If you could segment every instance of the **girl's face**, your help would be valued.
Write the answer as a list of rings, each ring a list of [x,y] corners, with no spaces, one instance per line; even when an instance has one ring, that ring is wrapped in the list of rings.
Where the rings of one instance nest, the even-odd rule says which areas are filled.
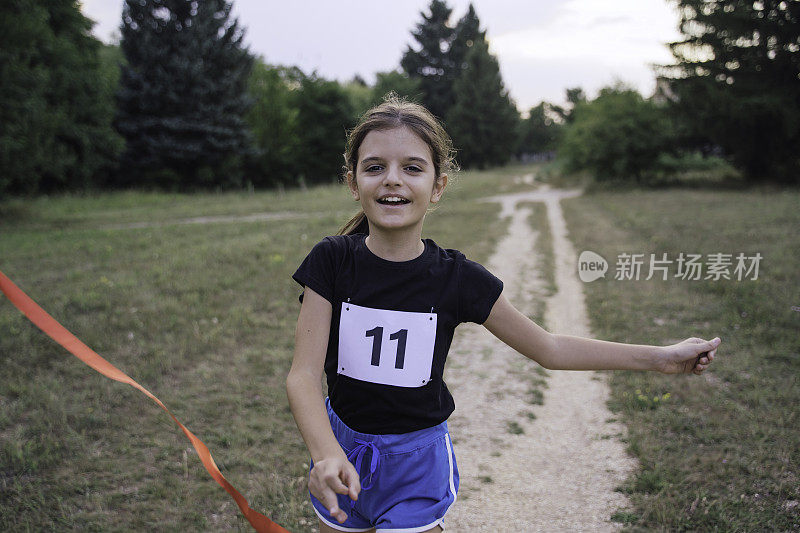
[[[436,178],[430,147],[409,128],[402,126],[387,130],[373,130],[366,135],[358,151],[358,159],[354,177],[352,172],[347,173],[348,183],[355,199],[360,201],[370,225],[370,233],[377,231],[417,230],[421,235],[422,224],[429,204],[439,202],[447,182],[447,175],[443,174]]]

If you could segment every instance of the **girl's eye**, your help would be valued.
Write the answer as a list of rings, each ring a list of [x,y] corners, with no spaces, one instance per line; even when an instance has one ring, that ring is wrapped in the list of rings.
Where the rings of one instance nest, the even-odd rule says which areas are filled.
[[[383,168],[379,165],[370,165],[364,170],[367,172],[377,172],[381,170]]]
[[[406,167],[407,170],[411,172],[422,172],[422,170],[420,167],[413,165],[411,166]]]

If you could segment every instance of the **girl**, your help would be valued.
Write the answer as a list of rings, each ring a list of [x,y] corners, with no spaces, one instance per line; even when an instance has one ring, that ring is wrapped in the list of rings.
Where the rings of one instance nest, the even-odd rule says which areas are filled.
[[[462,322],[478,322],[508,345],[548,369],[581,370],[614,369],[653,370],[668,373],[702,373],[712,362],[721,339],[706,341],[695,337],[670,346],[631,345],[549,333],[515,309],[502,292],[503,282],[458,251],[441,248],[430,239],[421,239],[424,217],[430,205],[440,201],[454,164],[451,140],[436,119],[423,107],[391,97],[367,113],[350,133],[345,153],[347,186],[363,209],[335,236],[325,238],[314,247],[292,277],[303,286],[293,363],[286,381],[291,410],[312,458],[309,483],[312,505],[320,521],[320,531],[399,531],[411,533],[443,530],[442,519],[457,495],[459,478],[446,421],[456,406],[441,376],[455,327]],[[328,398],[323,398],[321,382],[323,368],[327,377]]]

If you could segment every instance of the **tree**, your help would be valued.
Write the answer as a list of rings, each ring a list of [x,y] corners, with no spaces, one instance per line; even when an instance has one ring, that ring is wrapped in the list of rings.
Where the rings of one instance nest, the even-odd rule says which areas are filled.
[[[360,76],[356,75],[353,79],[340,85],[348,97],[350,107],[354,113],[353,122],[357,121],[360,116],[372,106],[373,102],[373,90]]]
[[[450,62],[453,66],[451,83],[454,83],[459,74],[467,67],[466,62],[466,55],[475,42],[481,41],[485,41],[485,31],[480,31],[480,21],[471,2],[464,16],[460,19],[456,25],[452,42],[448,51],[450,58]]]
[[[563,123],[571,123],[573,118],[572,113],[576,105],[587,101],[585,94],[582,88],[578,87],[565,89],[565,97],[569,107],[553,106],[553,110],[560,118]]]
[[[452,94],[453,64],[448,53],[455,34],[453,28],[448,24],[452,9],[442,0],[432,0],[429,8],[430,14],[421,13],[423,21],[418,24],[412,35],[419,45],[419,50],[415,50],[409,46],[401,59],[401,66],[408,76],[419,81],[422,94],[422,104],[437,117],[444,118],[453,102]]]
[[[800,4],[796,1],[762,0],[675,0],[680,12],[680,29],[685,39],[670,44],[677,65],[661,67],[660,73],[671,80],[670,87],[675,96],[675,110],[689,126],[689,138],[713,143],[721,147],[745,173],[750,179],[771,178],[800,182],[800,97]]]
[[[121,140],[110,127],[114,103],[107,95],[98,57],[100,43],[90,35],[92,22],[82,15],[75,0],[16,0],[0,4],[0,113],[0,191],[29,192],[95,187],[112,165],[121,146]]]
[[[421,103],[422,99],[422,95],[419,80],[416,78],[412,78],[400,71],[394,70],[395,71],[381,72],[376,73],[376,81],[372,88],[372,105],[379,104],[388,93],[393,92],[399,96],[404,97],[412,101]]]
[[[644,98],[633,89],[618,84],[614,87],[602,88],[596,100],[578,103],[573,110],[573,121],[565,127],[563,139],[559,147],[559,155],[564,157],[569,171],[587,170],[593,173],[597,180],[633,180],[644,183],[657,166],[659,156],[671,148],[671,128],[666,109]]]
[[[240,186],[242,182],[241,165],[252,149],[244,117],[250,103],[246,90],[253,59],[243,44],[244,32],[230,15],[232,4],[225,0],[126,0],[123,11],[121,47],[128,63],[123,67],[118,99],[119,111],[115,126],[127,140],[128,148],[123,158],[123,168],[127,170],[120,185],[146,184],[174,188],[221,186]]]
[[[536,106],[532,107],[529,111],[528,117],[520,122],[519,129],[519,144],[516,151],[518,155],[527,154],[539,154],[555,150],[561,131],[562,126],[554,120],[555,112],[552,105],[546,102],[541,102]]]
[[[296,67],[290,68],[267,65],[260,58],[255,63],[250,76],[248,91],[254,103],[245,118],[253,135],[256,151],[247,161],[247,179],[255,186],[295,185],[300,145],[298,118],[299,112],[295,104],[295,91],[299,90],[303,74]]]
[[[337,181],[344,163],[342,153],[346,135],[346,130],[354,125],[354,113],[348,96],[338,82],[325,80],[313,73],[302,78],[299,90],[295,92],[295,100],[294,104],[298,111],[297,120],[298,125],[299,151],[297,170],[303,183],[332,183]]]
[[[447,117],[448,129],[460,154],[459,161],[466,167],[484,168],[488,166],[506,163],[514,151],[519,114],[504,87],[496,58],[490,54],[486,41],[481,39],[473,43],[465,58],[465,67],[454,84],[455,102]]]

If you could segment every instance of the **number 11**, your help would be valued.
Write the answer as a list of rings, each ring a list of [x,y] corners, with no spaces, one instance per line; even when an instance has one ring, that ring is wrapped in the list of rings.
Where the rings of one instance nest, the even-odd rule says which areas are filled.
[[[389,335],[390,340],[398,340],[395,364],[395,369],[403,369],[408,329],[402,329]],[[371,365],[376,366],[380,366],[381,347],[382,343],[383,327],[379,326],[367,331],[365,337],[373,337],[373,342],[371,360]]]

